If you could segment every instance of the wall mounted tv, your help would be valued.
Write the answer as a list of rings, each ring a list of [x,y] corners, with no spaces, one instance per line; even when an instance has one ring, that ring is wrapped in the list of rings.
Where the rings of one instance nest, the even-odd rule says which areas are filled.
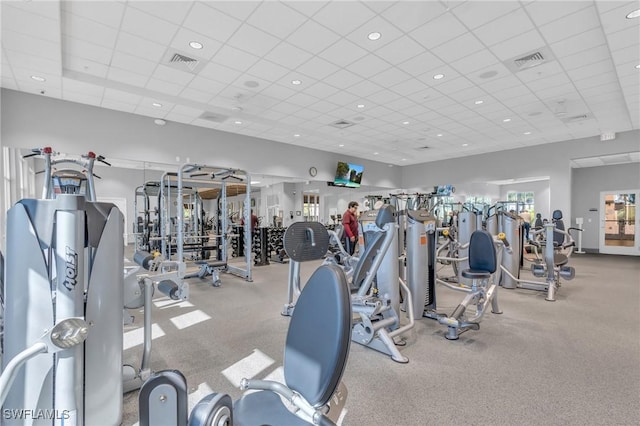
[[[334,183],[337,186],[342,186],[347,187],[356,188],[360,187],[361,182],[364,168],[363,166],[345,162],[338,162]]]

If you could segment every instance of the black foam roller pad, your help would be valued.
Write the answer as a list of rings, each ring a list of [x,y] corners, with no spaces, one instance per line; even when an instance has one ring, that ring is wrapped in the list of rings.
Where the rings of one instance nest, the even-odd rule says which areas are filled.
[[[162,280],[157,286],[159,291],[164,294],[170,298],[174,300],[178,300],[179,298],[177,295],[178,289],[178,285],[174,281],[168,280]]]

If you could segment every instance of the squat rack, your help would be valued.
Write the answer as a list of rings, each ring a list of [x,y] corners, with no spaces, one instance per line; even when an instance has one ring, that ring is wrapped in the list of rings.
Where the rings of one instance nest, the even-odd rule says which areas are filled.
[[[227,272],[237,275],[250,282],[252,281],[251,264],[251,216],[250,212],[251,180],[249,173],[239,169],[191,163],[186,163],[179,168],[177,173],[165,173],[162,178],[161,191],[161,199],[166,200],[165,187],[171,184],[172,178],[177,178],[177,254],[178,261],[184,261],[184,205],[181,201],[184,195],[186,182],[193,188],[220,188],[220,194],[218,207],[221,211],[221,225],[215,238],[220,238],[222,242],[219,246],[221,251],[219,260],[228,261],[228,242],[231,235],[228,230],[227,199],[227,183],[246,185],[243,216],[244,220],[244,244],[246,248],[245,261],[245,268],[227,264]],[[163,224],[163,240],[170,240],[166,232],[167,224]],[[162,253],[168,260],[171,253]],[[166,201],[162,201],[163,207],[170,204]]]

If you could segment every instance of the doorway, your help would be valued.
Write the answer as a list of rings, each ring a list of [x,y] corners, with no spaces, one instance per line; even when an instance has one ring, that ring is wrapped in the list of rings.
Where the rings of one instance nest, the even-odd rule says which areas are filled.
[[[640,192],[637,188],[632,190],[626,190],[604,191],[600,193],[600,224],[599,247],[600,253],[609,254],[640,255],[640,241],[638,233],[639,225],[636,213]]]

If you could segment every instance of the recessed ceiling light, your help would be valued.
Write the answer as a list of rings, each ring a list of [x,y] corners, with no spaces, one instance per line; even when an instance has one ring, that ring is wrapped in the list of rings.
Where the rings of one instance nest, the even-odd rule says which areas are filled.
[[[444,78],[444,74],[437,74],[433,76],[433,80],[434,79],[438,80]]]
[[[262,182],[260,181],[251,181],[252,186],[253,185],[255,184],[259,184]]]
[[[466,143],[462,144],[463,147],[467,147],[468,145],[468,143]]]
[[[201,49],[203,48],[203,44],[197,41],[191,41],[190,43],[189,41],[189,46],[194,49]]]
[[[407,161],[407,159],[406,158],[402,158],[401,161]]]
[[[374,152],[373,155],[378,155],[379,153],[378,152]]]
[[[388,164],[388,167],[393,167],[393,165],[392,164]]]
[[[640,64],[638,64],[634,67],[637,69],[640,69]]]
[[[157,102],[153,102],[152,105],[154,107],[159,108],[163,106],[163,105]]]
[[[359,104],[358,103],[357,108],[363,108],[366,106],[363,104]]]
[[[156,125],[163,126],[166,124],[166,121],[162,119],[154,119],[154,122]],[[178,161],[179,161],[179,159],[175,160]]]
[[[532,133],[528,131],[523,133],[525,134],[523,135],[529,135]]]
[[[292,136],[296,137],[300,137],[300,134],[295,134]]]
[[[474,102],[476,103],[474,104],[478,105],[483,104],[484,101],[482,100],[478,100]]]
[[[407,125],[411,122],[408,121],[405,121],[401,124]]]
[[[40,76],[34,75],[32,75],[31,78],[32,79],[39,82],[45,82],[46,80],[46,78]]]
[[[628,19],[631,19],[640,17],[640,9],[636,9],[638,10],[635,10],[626,15],[627,20]]]
[[[502,121],[504,122],[509,122],[512,120],[509,118],[507,118]]]
[[[339,144],[339,147],[344,147],[344,144]]]
[[[241,125],[242,123],[242,121],[235,121],[234,123],[238,125]]]
[[[381,33],[379,32],[372,32],[367,35],[368,39],[373,41],[378,40],[381,38]]]
[[[243,111],[243,108],[238,106],[234,106],[233,108],[232,106],[232,111],[239,112]]]
[[[438,137],[442,137],[444,135],[440,133],[441,134],[437,134]]]
[[[290,82],[294,85],[300,85],[301,83],[301,81],[299,80],[293,80]]]

